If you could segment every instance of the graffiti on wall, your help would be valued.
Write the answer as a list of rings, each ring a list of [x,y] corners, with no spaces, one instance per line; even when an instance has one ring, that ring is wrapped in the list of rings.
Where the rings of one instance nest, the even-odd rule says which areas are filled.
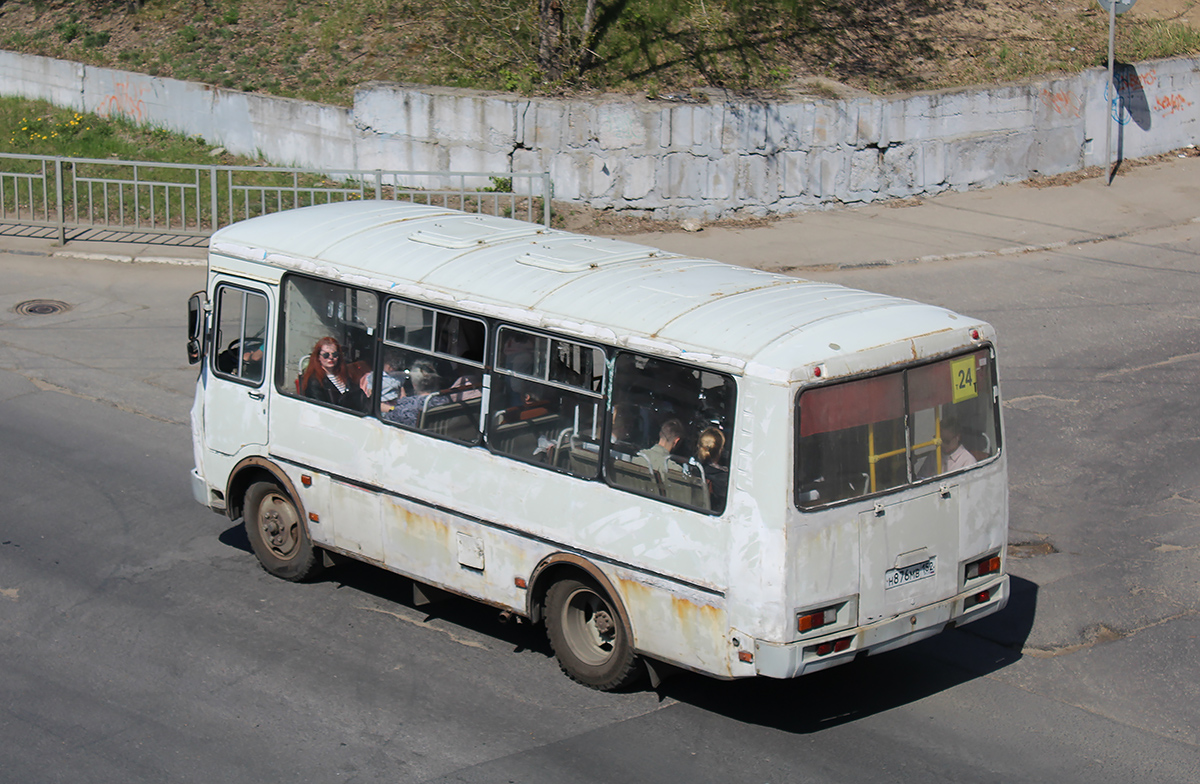
[[[101,116],[107,117],[115,115],[123,115],[138,123],[145,123],[145,102],[142,97],[148,90],[147,84],[137,84],[115,81],[112,94],[107,96],[100,101],[96,111]]]
[[[1180,93],[1173,93],[1159,96],[1154,104],[1154,110],[1162,116],[1166,117],[1193,105],[1193,103]]]
[[[1074,91],[1068,90],[1053,91],[1044,87],[1041,92],[1041,99],[1048,108],[1061,115],[1078,118],[1082,116],[1083,103]]]

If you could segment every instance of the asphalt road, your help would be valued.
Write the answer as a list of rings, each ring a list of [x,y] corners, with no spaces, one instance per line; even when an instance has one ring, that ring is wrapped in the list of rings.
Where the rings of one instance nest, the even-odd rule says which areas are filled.
[[[821,274],[826,279],[943,304],[986,318],[998,326],[1011,473],[1014,600],[1001,615],[903,650],[798,680],[723,683],[683,674],[655,691],[599,695],[561,676],[539,630],[498,623],[494,612],[461,600],[416,610],[408,600],[405,580],[363,566],[341,569],[324,582],[297,586],[270,578],[256,565],[240,528],[194,504],[186,481],[192,453],[187,418],[194,372],[184,363],[184,302],[203,283],[201,270],[0,254],[0,743],[0,781],[174,782],[351,781],[442,782],[1196,782],[1200,777],[1200,437],[1200,224],[1060,252]],[[62,299],[72,310],[52,316],[15,315],[13,305],[32,298]]]

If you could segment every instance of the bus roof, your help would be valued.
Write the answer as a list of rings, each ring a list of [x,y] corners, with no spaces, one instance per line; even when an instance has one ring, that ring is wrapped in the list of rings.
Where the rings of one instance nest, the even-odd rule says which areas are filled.
[[[991,331],[984,322],[970,322],[947,310],[902,299],[685,256],[617,240],[572,234],[525,222],[403,202],[369,201],[335,203],[280,212],[239,222],[216,232],[210,241],[212,268],[219,269],[221,255],[256,261],[446,304],[583,337],[742,371],[753,365],[755,373],[793,379],[795,368],[893,346],[875,361],[908,361],[926,353],[915,341],[922,336],[977,328]],[[844,367],[847,372],[871,368]],[[948,350],[941,339],[937,351]]]

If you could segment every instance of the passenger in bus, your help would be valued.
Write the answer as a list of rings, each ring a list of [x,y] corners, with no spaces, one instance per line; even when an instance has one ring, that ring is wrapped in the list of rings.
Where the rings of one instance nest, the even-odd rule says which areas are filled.
[[[391,362],[384,359],[380,401],[382,410],[386,412],[391,409],[403,394],[404,374]],[[363,375],[359,385],[364,395],[369,398],[373,390],[374,372],[368,372]]]
[[[333,337],[323,337],[316,342],[299,384],[305,396],[316,401],[327,403],[344,408],[362,411],[366,408],[367,398],[345,363],[342,348]]]
[[[449,393],[450,401],[459,403],[480,399],[482,395],[482,372],[474,363],[483,363],[483,328],[470,322],[463,322],[463,328],[460,336],[450,342],[446,349],[447,353],[455,353],[467,362],[453,364],[453,371],[457,376],[448,389],[455,390]]]
[[[638,462],[644,462],[661,478],[665,478],[667,473],[667,464],[673,451],[677,448],[686,435],[685,427],[679,419],[672,418],[663,423],[660,429],[657,443],[650,447],[637,453]]]
[[[466,373],[458,377],[450,386],[448,398],[451,402],[465,402],[480,399],[482,395],[482,379],[480,373]]]
[[[425,358],[419,358],[413,362],[408,371],[409,380],[414,393],[398,398],[395,407],[383,414],[383,419],[412,427],[417,427],[423,407],[433,407],[450,402],[450,397],[440,393],[442,386],[442,380],[433,361]]]
[[[702,466],[710,498],[710,508],[714,510],[723,510],[728,491],[729,468],[720,464],[725,444],[725,437],[717,427],[710,427],[702,431],[698,439],[696,459]]]
[[[532,376],[535,367],[534,344],[532,336],[522,332],[509,332],[501,348],[501,366],[514,372]],[[502,394],[500,401],[500,409],[526,408],[534,402],[537,385],[526,380],[514,377],[508,377],[505,383],[500,385],[499,390]]]
[[[944,472],[950,472],[964,469],[973,465],[977,462],[976,457],[961,443],[961,428],[955,420],[945,420],[941,426],[941,434],[944,459]]]

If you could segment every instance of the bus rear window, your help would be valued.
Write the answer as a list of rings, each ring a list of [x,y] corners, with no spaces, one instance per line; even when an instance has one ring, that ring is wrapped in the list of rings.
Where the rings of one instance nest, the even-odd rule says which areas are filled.
[[[798,397],[798,440],[796,478],[797,506],[813,508],[892,490],[969,468],[998,453],[998,422],[994,367],[990,352],[985,350],[891,373],[805,390]]]

